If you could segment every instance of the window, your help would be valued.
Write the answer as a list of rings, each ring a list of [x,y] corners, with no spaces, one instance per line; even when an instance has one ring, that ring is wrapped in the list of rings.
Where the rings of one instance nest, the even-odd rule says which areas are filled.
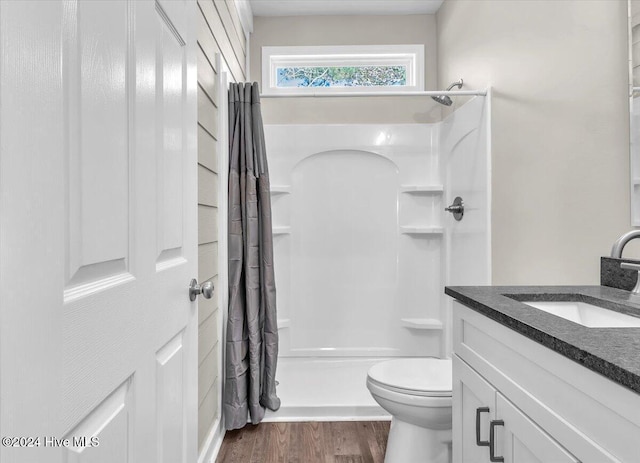
[[[390,45],[386,46],[327,46],[305,47],[262,47],[262,78],[264,94],[293,93],[320,93],[399,91],[416,91],[424,89],[424,45]]]

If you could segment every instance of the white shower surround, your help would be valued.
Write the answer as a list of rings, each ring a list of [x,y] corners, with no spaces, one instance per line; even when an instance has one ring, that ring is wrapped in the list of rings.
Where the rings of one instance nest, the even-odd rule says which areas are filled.
[[[438,124],[340,125],[265,125],[272,193],[274,245],[280,349],[277,377],[282,406],[278,413],[267,413],[267,421],[382,418],[387,414],[374,402],[365,386],[367,368],[381,359],[418,356],[447,357],[450,353],[450,303],[442,291],[445,284],[488,284],[490,280],[490,96],[473,98]],[[458,223],[443,208],[461,195],[466,205],[464,220]]]

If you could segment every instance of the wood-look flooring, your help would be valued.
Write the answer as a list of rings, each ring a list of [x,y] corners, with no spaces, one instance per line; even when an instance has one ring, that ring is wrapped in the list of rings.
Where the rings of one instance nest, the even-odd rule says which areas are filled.
[[[383,463],[390,422],[372,421],[363,422],[306,422],[284,423],[264,423],[254,426],[249,424],[242,429],[226,432],[216,463]]]

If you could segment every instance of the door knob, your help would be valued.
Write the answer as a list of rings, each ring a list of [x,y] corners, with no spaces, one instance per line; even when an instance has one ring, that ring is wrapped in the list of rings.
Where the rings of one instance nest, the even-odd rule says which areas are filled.
[[[190,301],[194,301],[198,295],[202,294],[204,298],[209,299],[212,297],[214,290],[214,284],[210,281],[205,282],[203,285],[198,284],[197,279],[192,279],[189,286],[189,297]]]

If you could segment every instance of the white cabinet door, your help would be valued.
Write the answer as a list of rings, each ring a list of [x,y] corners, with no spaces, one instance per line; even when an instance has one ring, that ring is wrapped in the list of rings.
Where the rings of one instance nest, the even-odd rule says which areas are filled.
[[[496,390],[456,355],[453,355],[453,463],[477,463],[489,461],[489,422],[495,418],[495,402]],[[477,445],[480,439],[481,444]]]
[[[490,462],[491,452],[494,456],[494,462],[503,458],[504,463],[578,463],[577,459],[570,454],[556,441],[519,410],[458,356],[453,356],[453,463],[477,463]],[[489,436],[493,427],[493,439]]]
[[[501,426],[495,426],[495,438],[494,449],[496,456],[504,456],[504,463],[578,463],[579,461],[565,450],[559,443],[546,433],[498,392],[496,402],[498,419],[505,424]]]
[[[197,275],[196,236],[196,136],[195,1],[74,0],[0,1],[0,219],[0,384],[1,398],[0,435],[32,438],[33,447],[0,447],[2,463],[192,463],[196,461],[197,391],[197,306],[188,299],[188,281]]]

